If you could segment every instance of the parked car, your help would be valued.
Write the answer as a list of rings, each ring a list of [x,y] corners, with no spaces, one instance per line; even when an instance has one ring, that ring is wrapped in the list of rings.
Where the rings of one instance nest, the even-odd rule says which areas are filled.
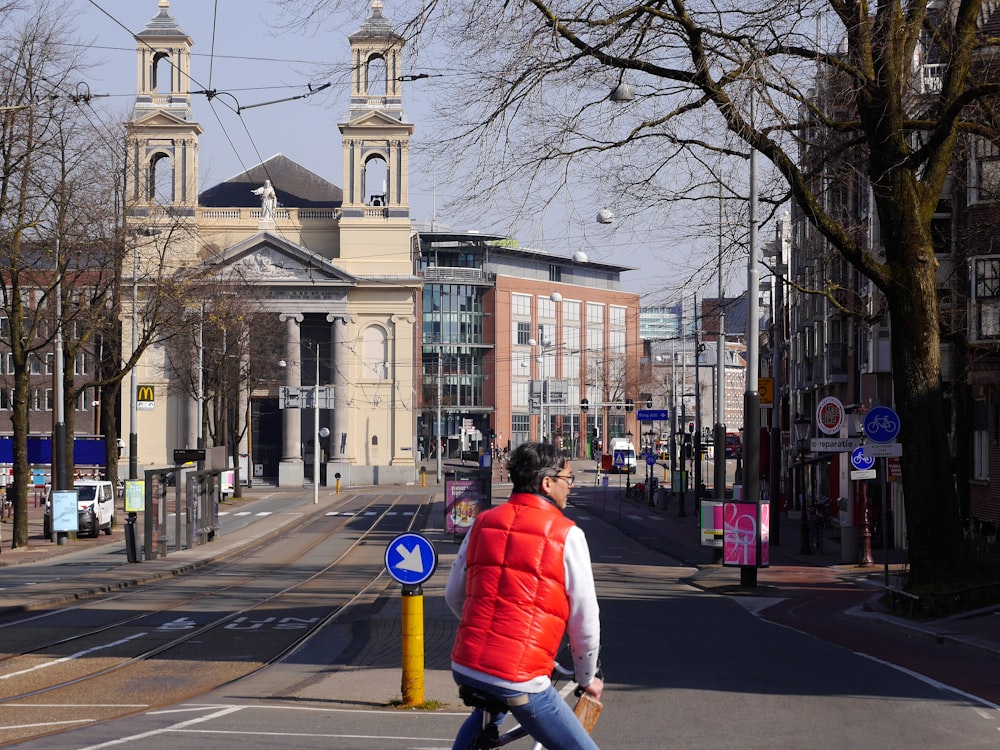
[[[110,536],[114,524],[115,504],[115,494],[111,481],[80,479],[73,484],[77,492],[78,529],[80,535],[87,533],[96,538],[102,530]],[[45,504],[43,518],[43,534],[47,537],[51,535],[52,528],[51,487],[47,486],[45,492]]]

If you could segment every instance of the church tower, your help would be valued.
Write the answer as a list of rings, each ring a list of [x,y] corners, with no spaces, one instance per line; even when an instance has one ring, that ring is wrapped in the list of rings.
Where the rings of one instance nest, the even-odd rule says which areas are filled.
[[[382,0],[373,0],[370,14],[359,31],[350,36],[352,68],[350,109],[347,122],[338,125],[342,134],[344,175],[339,265],[352,273],[374,273],[411,274],[409,197],[408,193],[409,147],[414,125],[405,121],[402,105],[401,86],[404,38],[394,31],[382,13]]]
[[[194,217],[198,193],[198,139],[203,129],[194,121],[190,96],[190,70],[192,41],[171,16],[169,0],[159,0],[158,13],[137,36],[137,94],[131,117],[127,125],[127,173],[126,178],[128,214],[131,220],[149,223],[167,215],[175,220]]]

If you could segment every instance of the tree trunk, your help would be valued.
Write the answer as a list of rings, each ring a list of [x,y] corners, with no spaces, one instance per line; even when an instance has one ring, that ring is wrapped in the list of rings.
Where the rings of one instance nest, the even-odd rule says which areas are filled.
[[[886,292],[892,323],[892,351],[894,394],[901,423],[899,435],[905,450],[901,460],[910,566],[910,586],[921,587],[955,576],[962,557],[960,521],[948,439],[951,428],[942,391],[939,316],[936,286],[936,264],[929,240],[920,246],[921,238],[910,236],[903,240],[911,243],[902,253],[904,262],[893,265],[893,283]]]
[[[28,486],[32,479],[27,453],[29,380],[27,369],[15,373],[14,397],[11,418],[13,434],[13,484],[14,488],[13,507],[14,518],[11,548],[24,547],[28,545],[27,503],[28,499]]]

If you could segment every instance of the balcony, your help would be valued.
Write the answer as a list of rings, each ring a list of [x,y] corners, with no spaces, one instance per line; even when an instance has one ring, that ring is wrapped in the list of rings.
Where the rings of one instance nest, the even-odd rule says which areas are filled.
[[[431,266],[423,270],[423,277],[426,282],[476,284],[492,284],[491,275],[482,269],[465,267],[451,267]]]

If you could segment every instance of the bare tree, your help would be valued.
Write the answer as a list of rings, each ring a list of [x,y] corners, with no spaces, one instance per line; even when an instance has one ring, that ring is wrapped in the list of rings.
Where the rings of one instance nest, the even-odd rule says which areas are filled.
[[[282,328],[273,324],[274,313],[266,311],[263,301],[268,290],[243,280],[236,271],[218,273],[213,267],[206,267],[185,304],[183,333],[173,338],[166,349],[174,383],[191,398],[201,400],[203,433],[214,446],[225,446],[234,468],[234,496],[240,497],[242,482],[239,447],[250,429],[249,408],[251,394],[257,389],[272,384],[278,359],[275,353],[283,349]]]
[[[67,92],[67,81],[79,71],[79,61],[66,49],[65,18],[50,3],[40,2],[21,10],[6,5],[0,11],[4,23],[0,35],[8,52],[0,66],[0,99],[4,104],[0,114],[0,313],[7,319],[0,332],[0,341],[8,350],[12,377],[11,422],[13,434],[13,476],[14,526],[12,541],[14,547],[27,545],[27,489],[30,473],[26,441],[31,427],[29,412],[32,391],[30,379],[32,360],[45,361],[54,337],[51,313],[66,265],[60,239],[75,213],[69,196],[82,171],[79,157],[81,121]]]
[[[413,5],[412,17],[395,19],[396,26],[415,36],[448,38],[464,75],[440,78],[441,106],[456,134],[446,146],[454,154],[461,145],[478,151],[478,197],[516,180],[527,205],[572,175],[592,174],[614,194],[633,199],[637,210],[664,210],[667,201],[715,194],[716,165],[728,157],[744,159],[752,148],[765,157],[785,182],[781,192],[764,197],[775,205],[790,198],[824,241],[879,288],[891,314],[894,393],[902,424],[905,500],[913,586],[958,576],[964,565],[959,512],[947,442],[950,426],[942,393],[939,308],[931,220],[953,166],[963,132],[996,141],[997,131],[991,104],[1000,84],[983,23],[994,7],[977,0],[883,2],[876,5],[844,1],[740,4],[669,2],[617,5],[578,0],[513,3],[442,1]],[[884,260],[874,253],[856,222],[841,215],[826,192],[843,168],[858,171],[870,188]],[[321,19],[350,3],[279,0],[282,8],[306,21]],[[920,79],[924,61],[940,66],[939,86],[924,87]],[[837,101],[825,101],[823,83],[836,76]],[[614,100],[632,100],[621,107],[608,99],[611,86],[620,86]]]

